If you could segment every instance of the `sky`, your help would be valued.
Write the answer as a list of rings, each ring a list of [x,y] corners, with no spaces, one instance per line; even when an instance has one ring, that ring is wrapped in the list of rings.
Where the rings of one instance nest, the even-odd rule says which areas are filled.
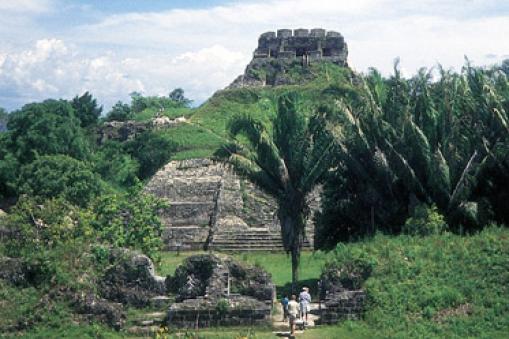
[[[0,0],[0,106],[10,111],[20,108],[25,104],[50,98],[70,99],[89,90],[107,110],[118,101],[129,102],[129,93],[136,91],[146,95],[167,95],[173,88],[182,87],[189,98],[199,104],[230,83],[242,72],[250,60],[260,34],[282,28],[322,28],[342,32],[348,45],[350,66],[361,73],[374,66],[387,76],[391,73],[394,59],[400,57],[403,74],[410,76],[421,67],[432,67],[439,63],[444,67],[460,70],[466,56],[477,66],[496,64],[509,56],[509,0],[308,0],[252,1],[214,0],[107,0],[76,1],[66,0]]]

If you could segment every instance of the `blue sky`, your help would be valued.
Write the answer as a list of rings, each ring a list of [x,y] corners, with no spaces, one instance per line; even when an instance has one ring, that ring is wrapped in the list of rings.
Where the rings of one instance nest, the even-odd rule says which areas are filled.
[[[65,0],[0,0],[0,106],[12,111],[29,102],[52,98],[69,98],[90,90],[107,109],[118,100],[128,101],[129,92],[139,91],[147,95],[164,95],[176,87],[183,87],[188,96],[198,102],[206,100],[213,92],[226,86],[245,68],[256,45],[259,34],[280,28],[310,28],[321,27],[342,32],[349,46],[349,64],[358,71],[364,71],[369,67],[376,67],[386,74],[391,73],[393,59],[400,56],[404,74],[410,75],[423,66],[430,67],[439,62],[447,68],[460,69],[466,55],[477,65],[494,64],[509,56],[509,0],[361,0],[351,1],[329,0],[228,1],[108,0],[77,1]]]

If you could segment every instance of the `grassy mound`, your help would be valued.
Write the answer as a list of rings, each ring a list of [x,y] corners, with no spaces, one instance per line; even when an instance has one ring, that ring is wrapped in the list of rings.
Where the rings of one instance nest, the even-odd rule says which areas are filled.
[[[188,122],[160,132],[164,137],[179,145],[179,150],[173,159],[178,160],[196,158],[211,157],[215,151],[228,141],[227,124],[236,115],[249,115],[261,121],[266,121],[275,115],[275,99],[285,92],[290,90],[300,92],[302,99],[302,105],[305,110],[312,111],[324,96],[323,91],[330,86],[335,85],[348,84],[352,77],[352,70],[327,63],[322,63],[311,66],[305,70],[307,76],[311,73],[313,80],[301,83],[303,84],[272,87],[262,87],[227,89],[216,92],[213,96],[199,107],[188,111],[176,112],[172,111],[164,114],[173,117],[181,113],[188,118]],[[148,109],[140,114],[141,120],[151,118],[155,113]],[[296,66],[296,70],[303,68]]]

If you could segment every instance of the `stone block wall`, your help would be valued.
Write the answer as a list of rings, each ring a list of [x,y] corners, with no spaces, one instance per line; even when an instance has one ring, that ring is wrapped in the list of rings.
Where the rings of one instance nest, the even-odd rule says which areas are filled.
[[[241,296],[231,296],[226,299],[209,299],[201,298],[184,300],[184,302],[172,304],[168,313],[168,326],[171,328],[203,328],[217,326],[253,326],[266,325],[270,324],[271,312],[271,306],[257,300],[253,298]],[[228,306],[224,309],[218,308],[218,302],[226,302]]]
[[[324,301],[320,312],[321,316],[320,320],[322,324],[334,324],[344,320],[355,320],[360,319],[364,310],[364,304],[366,297],[366,292],[362,290],[345,290],[347,291],[337,292],[328,295],[326,300]]]

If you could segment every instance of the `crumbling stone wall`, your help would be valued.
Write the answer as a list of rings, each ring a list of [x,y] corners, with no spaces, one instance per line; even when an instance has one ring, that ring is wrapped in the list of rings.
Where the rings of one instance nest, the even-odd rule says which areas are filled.
[[[218,326],[250,326],[269,325],[271,318],[271,306],[257,300],[253,298],[241,296],[232,296],[227,299],[222,299],[224,303],[225,307],[218,307],[218,301],[203,298],[193,299],[188,299],[181,303],[175,303],[170,306],[168,317],[168,326],[179,328],[200,328]]]
[[[180,117],[173,119],[171,119],[165,116],[158,116],[148,121],[135,121],[131,120],[127,121],[112,121],[106,122],[98,129],[98,143],[101,144],[109,140],[119,141],[122,142],[134,139],[140,134],[148,130],[155,129],[161,129],[174,127],[187,121],[185,117]]]
[[[255,267],[244,266],[228,257],[209,254],[211,255],[198,255],[189,257],[177,269],[174,275],[167,278],[168,290],[176,293],[176,302],[171,305],[168,311],[168,327],[189,328],[219,326],[260,325],[269,323],[273,301],[275,296],[275,287],[271,280],[271,275],[259,268]]]
[[[360,319],[364,310],[364,305],[366,297],[366,292],[363,290],[345,290],[341,291],[335,291],[332,293],[328,293],[326,298],[322,305],[321,311],[320,312],[321,316],[320,320],[322,324],[334,324],[344,320],[355,320]]]
[[[320,321],[324,324],[333,324],[343,320],[351,320],[360,319],[364,310],[364,306],[366,298],[366,293],[361,287],[369,277],[372,271],[372,266],[367,262],[359,260],[357,261],[344,261],[340,263],[326,266],[326,269],[322,272],[320,282],[320,293],[321,307],[320,312],[321,316]]]
[[[342,35],[340,33],[332,31],[327,32],[323,29],[318,28],[313,30],[303,29],[295,29],[294,31],[287,29],[281,29],[276,32],[268,32],[261,35],[258,41],[258,46],[254,53],[254,59],[291,59],[300,58],[305,61],[314,61],[323,60],[332,62],[342,66],[347,65],[347,46]]]
[[[239,76],[229,87],[234,88],[249,86],[257,86],[294,84],[292,78],[287,75],[287,70],[297,65],[305,67],[318,62],[330,62],[340,66],[347,67],[348,48],[344,38],[340,33],[319,28],[309,29],[280,29],[276,32],[266,32],[259,37],[258,45],[253,54],[253,59],[247,67],[243,75]],[[312,78],[312,74],[302,73],[301,80]]]

